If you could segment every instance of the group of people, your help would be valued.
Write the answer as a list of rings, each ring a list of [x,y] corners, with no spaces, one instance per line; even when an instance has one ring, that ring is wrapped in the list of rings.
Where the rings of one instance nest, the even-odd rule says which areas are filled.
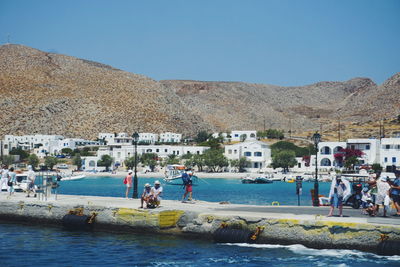
[[[379,213],[380,206],[382,206],[383,213],[383,217],[387,217],[387,212],[390,208],[390,204],[392,201],[397,213],[391,215],[393,216],[400,216],[400,171],[395,172],[396,177],[392,182],[388,177],[382,176],[378,173],[374,175],[367,181],[368,187],[364,187],[362,191],[362,201],[363,209],[364,213],[373,216],[377,216]]]
[[[400,216],[400,171],[395,172],[396,178],[392,181],[387,177],[381,177],[380,173],[373,174],[362,189],[361,198],[363,213],[372,216],[377,216],[379,213],[380,206],[382,206],[383,213],[383,217],[387,217],[387,212],[390,206],[391,201],[397,212],[391,216]],[[339,209],[339,216],[343,216],[342,212],[344,202],[348,199],[351,194],[351,187],[349,181],[348,181],[339,175],[333,179],[330,190],[329,197],[331,207],[329,212],[328,217],[333,216],[333,212],[335,207]]]
[[[16,174],[13,167],[8,168],[8,166],[4,164],[0,170],[0,192],[1,192],[3,188],[7,188],[7,193],[8,191],[10,196],[14,194],[15,190],[14,187],[17,183]],[[32,192],[34,193],[34,197],[36,197],[35,187],[34,185],[36,176],[31,165],[28,166],[27,179],[27,184],[26,193],[27,193],[26,197],[30,197],[30,193]]]
[[[145,209],[146,208],[154,208],[159,206],[160,205],[163,189],[160,182],[156,180],[153,187],[148,183],[145,184],[143,192],[141,196],[141,204],[140,208],[144,208],[144,202],[146,205]],[[124,179],[124,183],[126,186],[126,192],[125,196],[128,200],[128,196],[130,191],[132,187],[132,175],[133,171],[132,170],[128,170],[128,174]]]

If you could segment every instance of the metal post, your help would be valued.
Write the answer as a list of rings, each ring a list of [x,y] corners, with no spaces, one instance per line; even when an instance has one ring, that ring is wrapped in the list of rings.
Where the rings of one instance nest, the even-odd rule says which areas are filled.
[[[134,185],[132,198],[137,199],[138,197],[138,185],[137,168],[137,144],[139,139],[139,135],[136,131],[132,136],[132,139],[134,143],[135,154],[134,159],[135,159],[134,178]]]
[[[318,144],[316,144],[316,159],[315,166],[316,164],[315,171],[315,175],[314,192],[314,201],[313,206],[319,207],[319,193],[318,174],[318,161],[317,157],[318,151]]]

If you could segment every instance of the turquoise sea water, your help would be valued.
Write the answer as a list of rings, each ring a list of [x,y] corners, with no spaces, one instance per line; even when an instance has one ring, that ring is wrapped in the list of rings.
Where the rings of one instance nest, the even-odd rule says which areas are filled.
[[[242,184],[239,179],[212,179],[199,179],[198,185],[193,187],[193,198],[199,200],[216,202],[225,201],[237,204],[269,205],[276,200],[282,205],[297,205],[296,183],[275,182],[271,184]],[[123,183],[123,178],[103,177],[89,177],[82,180],[74,181],[61,181],[61,185],[59,189],[60,193],[68,194],[125,197],[125,186]],[[164,190],[164,199],[175,200],[180,200],[184,192],[183,186],[166,184],[160,179]],[[303,182],[303,193],[300,198],[300,205],[311,205],[311,198],[310,189],[314,188],[314,183],[310,182]],[[145,183],[149,183],[153,184],[156,178],[139,178],[139,195],[142,191]],[[330,183],[319,183],[320,193],[327,195],[329,192]]]

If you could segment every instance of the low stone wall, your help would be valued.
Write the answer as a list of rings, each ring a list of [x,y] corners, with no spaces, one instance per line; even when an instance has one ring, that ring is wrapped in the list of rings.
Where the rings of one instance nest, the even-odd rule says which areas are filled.
[[[298,219],[295,215],[290,219],[269,218],[268,214],[253,216],[226,215],[212,212],[197,211],[194,205],[190,210],[170,209],[160,209],[148,210],[94,205],[89,201],[85,204],[78,205],[54,202],[37,202],[11,201],[0,201],[0,219],[15,221],[29,221],[29,223],[61,225],[62,217],[71,210],[83,208],[85,216],[97,212],[94,226],[94,230],[119,231],[131,231],[145,233],[173,234],[183,236],[195,236],[212,240],[212,233],[223,225],[230,228],[245,229],[255,232],[258,227],[262,227],[262,231],[256,242],[261,243],[301,244],[314,248],[332,248],[355,249],[374,252],[381,241],[381,237],[387,237],[391,240],[400,240],[400,225],[381,225],[365,223],[353,223],[322,220],[319,215],[312,219]]]

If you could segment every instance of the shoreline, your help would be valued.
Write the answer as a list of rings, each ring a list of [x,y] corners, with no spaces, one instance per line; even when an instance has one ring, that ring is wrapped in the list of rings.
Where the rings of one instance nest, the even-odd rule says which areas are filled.
[[[235,179],[239,179],[242,177],[250,176],[253,177],[259,176],[262,174],[252,173],[211,173],[199,172],[195,172],[194,175],[200,178],[212,178]],[[76,174],[83,174],[87,176],[88,177],[118,177],[122,178],[126,176],[128,172],[124,171],[122,172],[120,171],[119,171],[115,173],[103,172],[99,172],[95,173],[91,172],[76,172]],[[162,172],[152,172],[144,173],[138,172],[137,175],[140,178],[159,178],[161,179],[165,177],[165,174]]]

